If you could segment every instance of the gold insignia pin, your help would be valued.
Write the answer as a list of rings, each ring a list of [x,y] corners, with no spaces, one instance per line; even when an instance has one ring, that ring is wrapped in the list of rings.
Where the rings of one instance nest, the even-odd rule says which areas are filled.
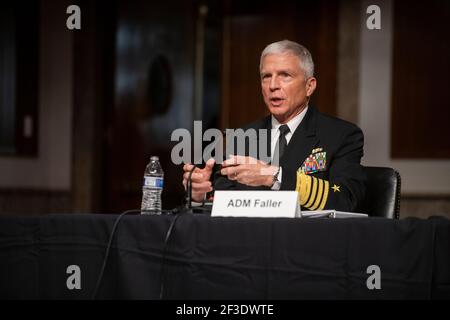
[[[340,186],[337,186],[335,183],[332,188],[334,191],[335,192],[340,192]]]

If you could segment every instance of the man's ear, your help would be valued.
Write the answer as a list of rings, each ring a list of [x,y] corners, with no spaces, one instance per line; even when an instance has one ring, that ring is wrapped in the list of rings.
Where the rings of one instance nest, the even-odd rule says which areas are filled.
[[[316,78],[312,77],[308,79],[306,83],[306,93],[307,97],[310,97],[312,95],[315,90],[317,85],[317,81]]]

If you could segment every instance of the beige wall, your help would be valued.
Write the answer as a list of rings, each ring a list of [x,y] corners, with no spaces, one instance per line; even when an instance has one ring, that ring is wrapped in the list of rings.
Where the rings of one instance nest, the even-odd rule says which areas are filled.
[[[72,39],[71,32],[66,27],[66,11],[69,1],[61,1],[41,0],[40,5],[40,52],[39,93],[39,156],[33,159],[9,157],[0,157],[0,189],[31,189],[66,191],[71,189],[71,159],[72,115]]]

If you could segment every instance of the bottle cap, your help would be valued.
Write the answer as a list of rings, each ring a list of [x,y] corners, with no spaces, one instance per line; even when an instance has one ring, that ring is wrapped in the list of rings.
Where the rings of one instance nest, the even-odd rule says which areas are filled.
[[[150,160],[153,161],[159,161],[159,157],[157,156],[151,156]]]

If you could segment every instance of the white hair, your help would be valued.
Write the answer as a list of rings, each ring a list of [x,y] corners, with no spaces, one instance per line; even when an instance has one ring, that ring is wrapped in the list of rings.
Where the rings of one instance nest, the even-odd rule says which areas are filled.
[[[260,60],[260,70],[261,70],[263,58],[267,55],[272,54],[276,54],[291,53],[297,57],[298,57],[300,63],[300,67],[304,72],[306,77],[309,78],[314,76],[314,63],[311,55],[307,48],[295,42],[287,40],[284,40],[272,43],[265,47],[265,48],[262,52]]]

